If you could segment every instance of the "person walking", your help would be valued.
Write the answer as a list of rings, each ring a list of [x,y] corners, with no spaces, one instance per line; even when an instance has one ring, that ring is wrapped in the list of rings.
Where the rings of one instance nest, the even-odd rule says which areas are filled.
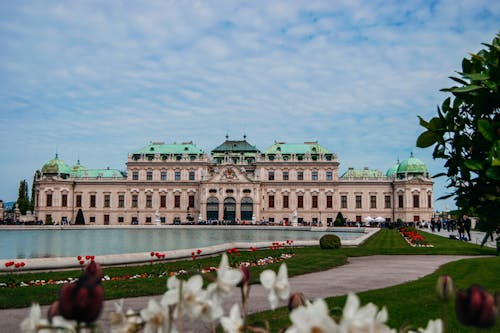
[[[467,216],[469,215],[465,215],[463,216],[464,222],[464,228],[467,233],[468,241],[471,241],[471,233],[470,235],[471,227],[471,219]]]

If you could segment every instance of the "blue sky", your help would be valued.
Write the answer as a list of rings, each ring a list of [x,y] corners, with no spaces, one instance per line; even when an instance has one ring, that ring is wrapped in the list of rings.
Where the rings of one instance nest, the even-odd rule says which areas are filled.
[[[207,152],[222,142],[226,133],[233,139],[240,139],[246,132],[248,141],[263,150],[275,141],[298,142],[317,140],[338,155],[341,173],[351,166],[358,168],[368,166],[385,172],[397,159],[408,158],[411,152],[427,164],[431,173],[441,172],[443,162],[432,160],[431,149],[416,149],[415,140],[422,131],[416,115],[428,118],[436,114],[436,107],[448,96],[438,90],[453,84],[449,77],[459,70],[462,58],[482,48],[481,43],[491,41],[500,28],[500,1],[465,1],[308,1],[4,1],[0,3],[0,102],[2,157],[0,161],[0,200],[15,201],[20,179],[32,180],[33,173],[57,153],[71,166],[79,159],[88,168],[110,167],[125,170],[127,154],[153,141],[178,142],[191,140]],[[435,183],[436,197],[447,192],[443,178]],[[454,206],[450,200],[435,203],[438,210]]]

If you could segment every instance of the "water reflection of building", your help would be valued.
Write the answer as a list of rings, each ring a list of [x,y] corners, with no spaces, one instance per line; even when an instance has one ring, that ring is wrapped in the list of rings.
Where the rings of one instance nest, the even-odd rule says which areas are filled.
[[[409,221],[430,220],[433,210],[433,183],[430,178],[425,164],[413,156],[391,167],[385,174],[377,170],[349,168],[342,176],[338,175],[339,162],[336,155],[316,142],[293,144],[277,142],[262,152],[245,140],[229,140],[227,136],[224,142],[207,154],[191,142],[169,144],[154,142],[128,155],[127,172],[111,169],[89,169],[78,163],[71,167],[57,156],[45,164],[35,177],[36,211],[39,219],[46,221],[50,218],[57,222],[67,220],[74,221],[78,210],[82,209],[87,224],[143,224],[154,223],[156,210],[162,223],[191,220],[224,220],[252,222],[266,221],[289,223],[295,211],[298,222],[332,222],[339,212],[351,221],[362,221],[366,216],[382,217],[388,221],[402,220]]]

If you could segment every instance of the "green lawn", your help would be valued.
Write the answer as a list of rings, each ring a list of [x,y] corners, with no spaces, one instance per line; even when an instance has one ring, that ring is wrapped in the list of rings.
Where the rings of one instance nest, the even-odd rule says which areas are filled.
[[[325,270],[345,263],[348,256],[363,256],[379,254],[445,254],[468,255],[495,255],[495,250],[460,241],[452,240],[430,234],[426,234],[430,242],[434,244],[434,248],[415,248],[408,246],[396,230],[389,230],[383,229],[358,248],[344,248],[337,250],[322,250],[318,247],[296,248],[294,257],[286,261],[289,271],[289,276],[304,274],[310,272]],[[33,302],[48,304],[57,298],[59,285],[47,285],[12,288],[0,288],[0,308],[23,307],[29,306]],[[107,299],[117,299],[121,298],[161,294],[166,290],[166,284],[167,276],[152,278],[115,281],[103,281]],[[203,267],[218,266],[220,256],[199,259],[195,261],[190,260],[134,266],[105,268],[104,274],[113,277],[140,274],[157,274],[161,272],[172,272],[182,269],[194,272],[199,266]],[[47,280],[51,279],[56,280],[65,279],[69,277],[78,277],[81,271],[74,270],[72,271],[60,271],[37,273],[5,274],[0,275],[0,283],[10,283],[14,281]],[[276,251],[266,250],[260,250],[256,252],[241,252],[240,260],[251,260],[256,256],[260,258],[276,255]],[[254,282],[256,282],[261,271],[265,269],[277,270],[279,263],[261,267],[252,267],[251,272]]]
[[[364,292],[358,294],[363,305],[370,302],[375,304],[380,308],[385,305],[389,314],[389,327],[399,328],[404,322],[416,327],[425,327],[428,320],[441,317],[441,305],[435,294],[435,287],[438,276],[447,275],[452,277],[458,289],[466,289],[473,284],[478,284],[492,293],[500,291],[500,257],[485,258],[469,259],[452,262],[444,265],[434,273],[415,281],[387,288]],[[273,332],[290,324],[288,319],[289,313],[287,308],[281,308],[274,311],[267,311],[249,316],[249,321],[255,325],[261,325],[265,321],[269,321]],[[454,311],[454,302],[452,301],[446,306],[446,315],[449,320],[448,323],[447,332],[478,332],[477,330],[462,326],[457,320]],[[329,309],[343,308],[346,296],[327,298]],[[500,323],[497,323],[493,331],[500,331]],[[338,310],[333,315],[341,315]]]

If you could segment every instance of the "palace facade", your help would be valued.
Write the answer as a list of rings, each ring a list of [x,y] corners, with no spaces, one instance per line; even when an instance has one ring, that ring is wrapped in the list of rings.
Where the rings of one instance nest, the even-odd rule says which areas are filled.
[[[128,155],[125,171],[110,169],[89,169],[78,163],[71,167],[57,156],[48,162],[35,175],[35,211],[38,219],[58,223],[70,222],[74,223],[78,210],[82,210],[86,224],[103,225],[173,223],[191,221],[223,220],[249,224],[264,221],[287,224],[292,222],[332,223],[340,212],[347,220],[362,222],[368,217],[380,217],[387,221],[415,221],[430,220],[433,212],[433,183],[423,162],[412,156],[390,167],[386,173],[368,168],[358,169],[350,168],[340,177],[338,171],[339,165],[338,156],[316,142],[295,144],[276,142],[263,151],[248,143],[245,136],[242,140],[230,140],[226,135],[226,140],[208,154],[191,142],[169,144],[154,142]]]

